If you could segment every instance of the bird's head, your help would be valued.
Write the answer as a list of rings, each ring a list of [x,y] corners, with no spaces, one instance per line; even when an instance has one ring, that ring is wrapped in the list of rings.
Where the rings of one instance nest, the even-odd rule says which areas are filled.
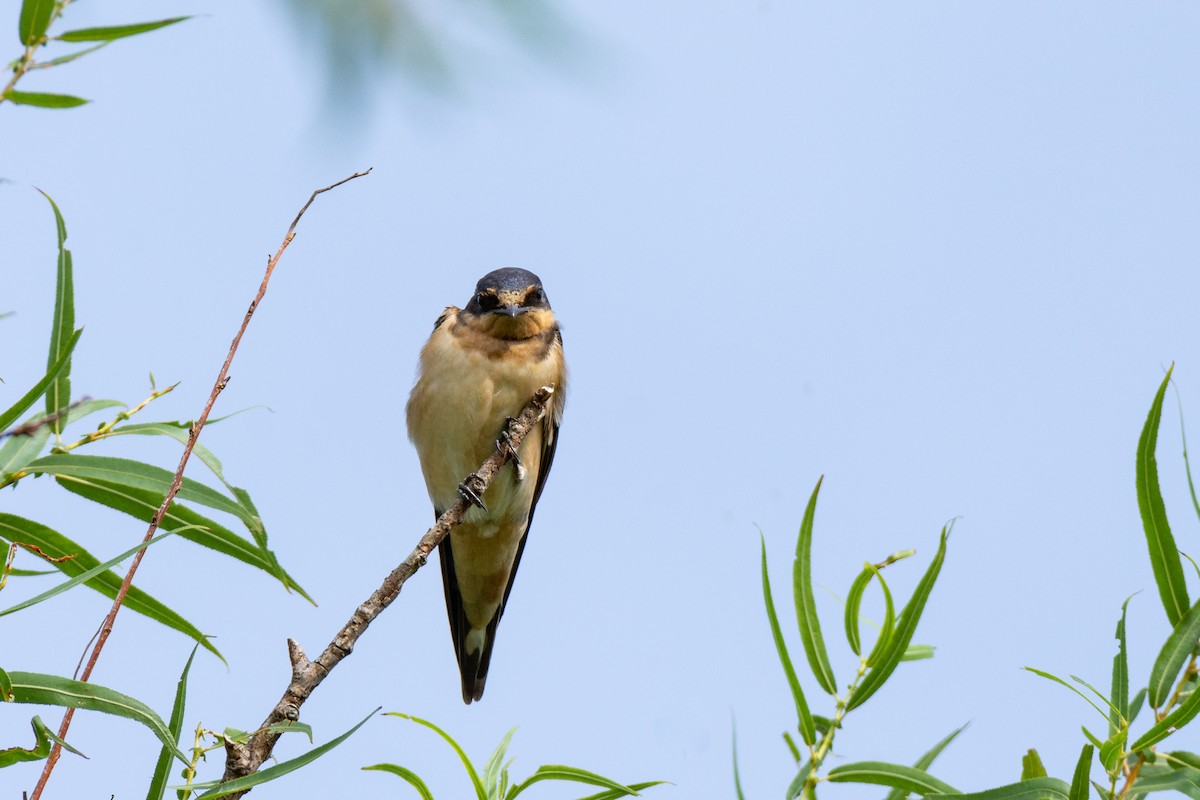
[[[543,333],[554,326],[555,319],[539,278],[531,272],[518,268],[502,268],[489,273],[478,281],[474,295],[459,314],[459,319],[485,334],[502,339],[526,339]]]

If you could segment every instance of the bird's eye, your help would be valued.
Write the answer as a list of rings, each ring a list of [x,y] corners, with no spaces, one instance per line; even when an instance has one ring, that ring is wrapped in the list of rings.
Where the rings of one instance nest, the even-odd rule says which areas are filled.
[[[538,305],[544,301],[544,292],[539,288],[535,288],[526,295],[523,305],[528,306]]]
[[[493,310],[499,307],[499,301],[496,295],[484,292],[482,292],[477,295],[477,301],[481,309],[485,311]]]

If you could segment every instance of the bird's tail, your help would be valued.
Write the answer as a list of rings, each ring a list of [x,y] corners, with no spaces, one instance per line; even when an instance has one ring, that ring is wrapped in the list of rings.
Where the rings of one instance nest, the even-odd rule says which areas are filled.
[[[455,574],[451,538],[447,536],[438,547],[443,579],[443,585],[455,654],[459,665],[463,700],[468,704],[482,699],[500,614],[500,609],[483,630],[472,628],[464,610]]]

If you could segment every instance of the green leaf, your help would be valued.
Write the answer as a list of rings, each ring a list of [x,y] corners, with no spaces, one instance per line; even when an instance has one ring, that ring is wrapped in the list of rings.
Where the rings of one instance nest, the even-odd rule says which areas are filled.
[[[935,647],[928,645],[909,645],[905,650],[900,660],[903,662],[932,659],[935,654]]]
[[[966,724],[953,731],[941,740],[919,758],[913,765],[916,770],[927,771],[934,761],[954,739],[966,729],[967,725]],[[893,788],[887,795],[885,800],[904,800],[908,792],[901,788]]]
[[[732,745],[733,775],[737,800],[745,800],[743,789],[741,785],[738,757],[737,742],[736,724],[734,722],[732,732]],[[789,736],[785,733],[784,737],[788,744],[796,760],[799,761],[800,756]]]
[[[179,532],[182,538],[220,552],[264,571],[281,581],[286,589],[293,590],[312,602],[308,594],[275,561],[254,544],[214,521],[184,506],[173,503],[160,523],[160,528]],[[149,492],[99,481],[74,478],[59,478],[59,486],[93,501],[130,515],[147,524],[165,499],[161,493]]]
[[[1200,692],[1192,692],[1177,708],[1149,729],[1130,746],[1130,750],[1135,752],[1143,750],[1166,738],[1174,731],[1181,728],[1193,719],[1200,711]]]
[[[1200,791],[1200,770],[1188,768],[1172,769],[1145,774],[1150,771],[1143,767],[1143,771],[1138,776],[1133,785],[1133,792],[1138,793],[1144,793],[1158,791],[1179,791],[1191,797],[1196,797]]]
[[[795,763],[798,765],[802,762],[802,756],[791,735],[788,731],[783,731],[782,737]],[[821,730],[818,725],[818,734],[821,735]],[[815,717],[814,718],[814,724],[818,723]]]
[[[91,101],[75,96],[63,94],[26,92],[10,89],[0,97],[15,104],[36,107],[57,109],[78,107]]]
[[[1052,681],[1064,686],[1081,697],[1093,707],[1096,711],[1107,719],[1108,714],[1097,705],[1091,698],[1075,687],[1058,677],[1050,673],[1034,668],[1026,666],[1024,669],[1044,678]],[[1099,741],[1096,746],[1100,746]]]
[[[0,702],[13,702],[13,692],[11,679],[7,672],[0,668]]]
[[[1177,387],[1176,389],[1176,396],[1180,419],[1180,426],[1182,445],[1182,452],[1189,491],[1195,512],[1200,518],[1200,500],[1198,500],[1190,468],[1190,463],[1187,451],[1187,444],[1182,403]]]
[[[189,788],[195,790],[209,789],[196,800],[212,800],[236,792],[241,792],[276,779],[292,772],[314,761],[343,742],[365,724],[380,709],[375,709],[356,725],[340,736],[295,758],[271,766],[244,777],[225,782],[212,782],[201,784],[194,784],[189,787],[169,787],[178,789]]]
[[[799,731],[806,745],[812,747],[816,741],[816,730],[810,710],[795,672],[780,626],[773,600],[769,579],[765,541],[760,532],[760,539],[762,551],[762,581],[765,607],[779,658],[782,665],[795,703],[799,725]]]
[[[57,743],[65,749],[74,754],[87,757],[58,736],[43,722],[39,716],[35,716],[31,722],[35,736],[35,747],[28,749],[14,747],[0,750],[0,769],[18,763],[42,760],[48,757],[54,743]]]
[[[1147,690],[1144,686],[1136,692],[1133,699],[1129,705],[1129,712],[1127,717],[1130,724],[1135,721],[1142,708],[1147,695]]]
[[[72,351],[82,332],[82,328],[74,333],[68,342],[66,349],[58,361],[53,364],[41,380],[12,406],[0,415],[0,431],[8,429],[16,419],[43,395],[60,374],[68,368]]]
[[[1168,753],[1160,753],[1159,755],[1165,757],[1173,767],[1180,765],[1185,765],[1196,769],[1200,769],[1200,755],[1185,751],[1173,751]]]
[[[1070,788],[1069,800],[1087,800],[1091,762],[1095,748],[1090,744],[1084,744],[1080,757],[1077,763]]]
[[[9,673],[12,684],[14,702],[49,705],[97,711],[133,720],[145,726],[171,751],[172,755],[185,764],[189,763],[187,758],[177,747],[168,727],[153,710],[138,700],[95,683],[77,681],[53,675],[13,671]]]
[[[56,220],[58,253],[55,304],[48,359],[48,371],[57,364],[65,353],[69,355],[74,346],[70,344],[75,325],[72,254],[65,246],[67,235],[65,223],[57,205],[47,193],[41,192],[51,205]],[[46,395],[46,415],[57,415],[70,404],[70,361],[48,388]],[[77,98],[64,96],[44,95],[44,97],[59,97],[54,107],[68,107],[86,102]],[[52,433],[60,434],[67,421],[57,417],[50,425]]]
[[[1045,777],[1033,779],[980,792],[955,794],[949,793],[928,796],[926,800],[948,800],[953,797],[957,800],[1070,800],[1070,787],[1061,779]]]
[[[581,800],[617,800],[618,797],[627,796],[627,793],[623,790],[608,790],[579,799]],[[632,789],[639,792],[647,788],[664,784],[664,781],[650,781],[630,784],[624,788]]]
[[[894,671],[907,651],[926,603],[931,593],[945,558],[947,542],[952,524],[942,529],[937,553],[926,572],[919,582],[912,596],[898,617],[895,633],[884,652],[879,654],[878,662],[864,677],[848,700],[847,710],[852,710],[866,701],[881,687]]]
[[[803,765],[788,787],[785,796],[787,800],[794,800],[802,795],[807,784],[812,770],[812,764],[810,760]]]
[[[1021,781],[1025,781],[1037,778],[1047,777],[1047,773],[1038,753],[1035,749],[1031,748],[1022,758],[1022,768]]]
[[[45,34],[51,20],[54,7],[54,0],[23,0],[19,16],[18,27],[19,40],[22,45],[28,47],[37,44]]]
[[[562,765],[542,765],[531,776],[512,788],[504,800],[512,800],[533,784],[545,780],[576,782],[594,786],[599,786],[618,793],[616,796],[635,796],[639,793],[634,789],[600,775],[576,768]]]
[[[0,480],[6,480],[10,476],[38,457],[48,441],[50,433],[48,428],[40,427],[33,434],[13,436],[9,437],[0,448]]]
[[[509,729],[485,765],[482,778],[485,786],[490,796],[496,796],[505,755],[517,727]]]
[[[414,716],[397,712],[387,712],[385,716],[395,716],[412,721],[435,732],[453,749],[458,756],[470,778],[478,800],[488,800],[481,778],[473,765],[459,744],[446,732],[431,722]]]
[[[71,579],[40,594],[17,604],[0,612],[1,617],[44,601],[82,583],[111,599],[116,599],[122,579],[114,573],[110,569],[151,544],[155,544],[175,531],[167,531],[147,542],[143,542],[102,564],[97,558],[67,537],[39,523],[6,513],[0,513],[0,533],[11,541],[18,541],[36,545],[50,558],[58,559],[71,554],[75,557],[52,564]],[[225,662],[221,654],[202,632],[184,618],[138,587],[130,586],[127,592],[124,604],[126,608],[182,633]]]
[[[1158,588],[1170,625],[1175,626],[1184,617],[1190,605],[1181,563],[1174,538],[1169,527],[1159,485],[1155,453],[1164,395],[1171,378],[1173,366],[1168,371],[1156,394],[1139,440],[1137,451],[1136,482],[1139,508],[1148,545],[1151,563]]]
[[[811,549],[816,502],[823,480],[823,476],[818,480],[806,507],[799,531],[793,568],[793,590],[799,630],[806,655],[817,682],[830,695],[836,694],[836,681],[833,675],[822,636],[813,593]]]
[[[1176,625],[1164,644],[1154,663],[1148,687],[1148,695],[1151,706],[1158,709],[1170,699],[1173,686],[1185,663],[1195,648],[1200,637],[1200,601],[1198,601]]]
[[[1118,643],[1118,650],[1113,660],[1110,703],[1111,707],[1109,716],[1110,726],[1109,733],[1110,737],[1129,725],[1129,691],[1126,634],[1126,615],[1131,596],[1123,603],[1121,616],[1117,624],[1115,635]]]
[[[56,66],[72,62],[77,59],[94,52],[111,43],[106,41],[85,49],[54,58],[47,61],[39,61],[37,67],[42,68]]]
[[[72,42],[110,41],[151,31],[171,25],[190,18],[189,16],[183,16],[158,21],[106,27],[94,27],[69,31],[53,38],[61,41]]]
[[[187,683],[188,676],[198,645],[192,649],[186,662],[177,685],[169,726],[169,730],[177,743],[181,734],[186,705]],[[172,760],[172,751],[164,746],[161,750],[148,790],[147,800],[162,800],[166,791]]]
[[[399,776],[415,788],[422,800],[434,800],[433,795],[421,778],[408,769],[397,764],[380,764],[363,767],[363,770],[381,771]]]
[[[848,642],[854,655],[861,655],[861,647],[859,623],[862,597],[872,578],[878,578],[885,602],[885,618],[878,637],[870,655],[866,660],[868,665],[874,664],[879,653],[883,651],[894,630],[894,603],[889,589],[883,578],[878,566],[868,562],[852,584],[846,598],[845,611],[845,626]]]
[[[903,791],[925,795],[957,792],[954,788],[924,771],[916,768],[882,762],[857,762],[833,768],[827,775],[827,781],[838,783],[859,783],[888,786]]]

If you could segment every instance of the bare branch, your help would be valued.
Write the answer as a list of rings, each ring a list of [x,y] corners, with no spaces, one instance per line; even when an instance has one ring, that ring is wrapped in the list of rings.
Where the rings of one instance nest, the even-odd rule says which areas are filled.
[[[228,372],[242,338],[257,307],[265,295],[271,276],[279,260],[294,237],[297,223],[318,194],[370,173],[369,169],[314,192],[293,221],[275,255],[269,259],[263,279],[230,346],[228,353],[201,414],[189,430],[189,436],[169,489],[161,505],[152,517],[143,541],[148,542],[155,534],[163,517],[180,490],[185,469],[201,432],[219,395],[228,383]],[[117,615],[123,604],[136,572],[146,552],[144,547],[135,556],[119,588],[111,608],[106,616],[80,679],[85,682],[89,679],[110,634]],[[39,800],[61,753],[61,746],[55,743],[30,800]],[[67,708],[58,732],[60,740],[66,737],[75,708]]]
[[[426,563],[428,556],[462,520],[470,505],[461,496],[422,537],[411,553],[384,580],[368,599],[356,608],[349,620],[316,659],[310,661],[296,642],[288,639],[288,650],[292,671],[291,681],[278,702],[252,737],[243,744],[226,741],[226,765],[223,782],[253,774],[269,757],[280,734],[267,731],[271,726],[298,719],[300,707],[337,664],[351,653],[357,641],[371,623],[399,594],[405,582]],[[499,447],[469,479],[477,495],[482,495],[528,433],[543,417],[554,389],[546,385],[537,391],[516,419],[510,421],[507,427],[509,444]],[[244,791],[228,795],[230,799],[243,797]]]

